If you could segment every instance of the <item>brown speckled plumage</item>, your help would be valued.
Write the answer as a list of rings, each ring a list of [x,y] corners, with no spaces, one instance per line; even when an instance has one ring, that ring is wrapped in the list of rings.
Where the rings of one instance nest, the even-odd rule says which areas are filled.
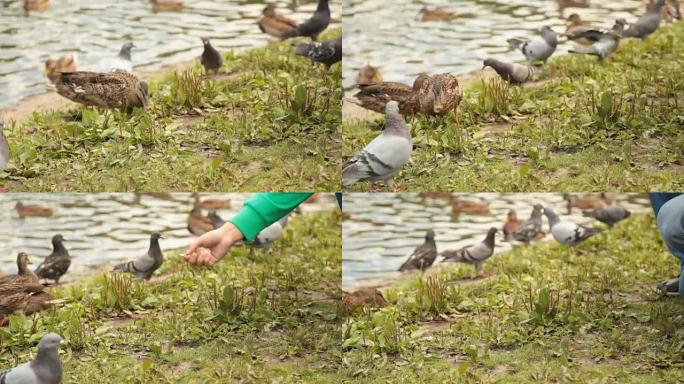
[[[56,89],[60,95],[75,102],[88,106],[93,106],[108,109],[130,110],[135,107],[146,107],[148,103],[148,86],[146,82],[138,79],[135,75],[121,71],[107,73],[87,72],[82,71],[76,72],[62,73]]]
[[[264,9],[261,17],[258,22],[258,26],[262,32],[274,37],[281,39],[285,38],[286,34],[292,32],[297,26],[296,22],[291,19],[277,13],[273,5],[267,5]]]

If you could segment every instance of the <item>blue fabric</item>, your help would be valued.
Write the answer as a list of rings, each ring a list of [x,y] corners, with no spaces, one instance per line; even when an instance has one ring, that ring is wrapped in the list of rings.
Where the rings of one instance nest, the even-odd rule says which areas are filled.
[[[672,254],[676,257],[680,259],[680,268],[679,291],[680,296],[684,297],[684,194],[676,193],[649,193],[649,197],[653,208],[657,218],[657,224],[665,243]]]

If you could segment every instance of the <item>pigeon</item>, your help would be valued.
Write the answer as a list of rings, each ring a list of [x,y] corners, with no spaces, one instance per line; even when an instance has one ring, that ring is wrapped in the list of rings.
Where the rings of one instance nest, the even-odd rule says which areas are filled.
[[[263,9],[261,18],[258,21],[258,26],[262,32],[274,37],[281,39],[283,39],[286,34],[294,30],[297,26],[294,21],[277,13],[273,5],[269,4]]]
[[[319,0],[317,8],[312,17],[303,23],[296,26],[296,28],[282,35],[284,39],[301,36],[304,37],[309,37],[314,41],[316,41],[319,34],[327,28],[330,22],[330,12],[328,4],[329,0]]]
[[[406,261],[400,266],[399,271],[404,271],[412,269],[417,269],[424,271],[433,264],[437,256],[437,250],[434,238],[435,234],[433,230],[429,230],[426,234],[424,243],[416,248]]]
[[[28,254],[24,252],[20,252],[17,257],[17,275],[9,275],[0,277],[0,286],[11,284],[34,284],[39,283],[39,279],[28,267],[29,259]]]
[[[287,224],[289,219],[289,215],[288,214],[274,223],[262,230],[256,237],[249,245],[252,249],[259,247],[263,248],[266,253],[268,253],[272,244],[282,236],[284,229]]]
[[[542,61],[546,63],[549,57],[555,52],[557,45],[557,34],[548,26],[543,26],[540,32],[540,35],[529,40],[509,39],[507,41],[512,47],[520,49],[521,51],[527,59],[530,65],[537,61]]]
[[[196,236],[200,236],[214,229],[214,226],[209,218],[203,216],[201,208],[199,204],[195,203],[191,211],[188,216],[187,223],[187,228],[189,232]]]
[[[383,181],[391,186],[394,175],[409,161],[412,150],[412,141],[411,136],[403,119],[399,113],[399,104],[395,101],[391,101],[386,104],[386,123],[383,133],[370,142],[366,147],[343,166],[342,173],[342,182],[344,186],[349,186],[359,181],[365,180],[376,181]]]
[[[206,73],[213,71],[216,75],[223,63],[223,59],[220,53],[211,45],[210,41],[206,38],[202,38],[204,48],[203,52],[201,56],[201,63],[204,68]]]
[[[210,211],[207,216],[207,218],[211,221],[214,228],[215,229],[217,229],[223,226],[226,222],[226,221],[221,218],[217,213],[216,211]]]
[[[295,48],[295,55],[303,56],[315,62],[318,62],[324,64],[328,70],[333,64],[341,61],[342,57],[342,39],[340,36],[339,38],[322,42],[312,42],[308,44],[298,44]]]
[[[623,207],[616,205],[611,205],[605,207],[592,210],[583,211],[583,216],[595,218],[597,220],[608,225],[611,228],[617,223],[631,216],[631,212]]]
[[[487,67],[493,68],[502,79],[512,84],[517,85],[522,84],[533,79],[534,77],[539,71],[537,67],[530,65],[525,66],[520,64],[504,62],[493,58],[489,58],[483,61],[483,70]]]
[[[538,235],[542,233],[542,220],[543,206],[540,204],[535,204],[529,219],[522,222],[517,229],[513,231],[512,235],[515,240],[528,243],[535,239]]]
[[[150,246],[147,253],[132,261],[118,265],[113,268],[113,272],[127,273],[131,273],[135,275],[136,279],[141,280],[149,280],[155,271],[160,268],[164,261],[164,257],[158,240],[163,237],[158,233],[153,233],[150,238]]]
[[[507,219],[503,227],[504,241],[511,241],[513,237],[513,232],[520,226],[521,222],[518,218],[515,210],[511,209],[507,215]]]
[[[36,268],[35,273],[39,278],[54,280],[57,285],[61,277],[66,274],[71,264],[71,258],[67,250],[63,244],[64,240],[61,234],[57,234],[52,239],[53,250],[51,254],[47,256],[41,264]]]
[[[10,151],[9,144],[4,134],[4,121],[0,121],[0,172],[2,172],[6,169],[9,162],[10,156]]]
[[[476,275],[479,275],[486,260],[493,255],[495,244],[495,236],[499,229],[493,227],[489,229],[485,238],[482,242],[468,248],[457,250],[448,250],[440,253],[444,257],[443,262],[449,262],[454,263],[459,262],[471,264],[475,267]]]
[[[63,343],[62,338],[58,335],[54,333],[49,333],[42,337],[38,345],[38,355],[30,362],[25,363],[16,367],[0,373],[0,384],[57,384],[61,383],[63,374],[62,365],[59,356],[59,349]]]
[[[569,51],[570,53],[585,54],[596,56],[601,60],[604,60],[612,55],[617,50],[624,31],[624,27],[626,22],[623,18],[616,20],[615,24],[610,31],[603,31],[596,29],[592,29],[585,31],[582,36],[592,36],[586,38],[589,40],[598,40],[588,47],[578,47]]]
[[[118,54],[116,58],[109,58],[104,60],[99,63],[98,68],[103,72],[132,72],[133,68],[132,60],[131,51],[135,46],[132,42],[127,42],[122,45]]]
[[[134,75],[127,72],[119,72],[103,73],[78,71],[61,73],[59,81],[56,85],[58,94],[70,100],[88,106],[93,106],[106,109],[119,109],[129,111],[136,107],[145,108],[149,105],[148,85],[145,81],[141,81]]]
[[[665,0],[657,0],[655,3],[645,15],[641,17],[635,22],[630,24],[628,29],[623,32],[623,37],[627,38],[631,37],[645,39],[657,30],[661,22],[661,9],[665,4]]]
[[[599,233],[599,230],[581,225],[568,221],[562,221],[551,208],[544,207],[544,213],[549,221],[550,230],[553,237],[556,241],[563,245],[574,247],[583,241]]]

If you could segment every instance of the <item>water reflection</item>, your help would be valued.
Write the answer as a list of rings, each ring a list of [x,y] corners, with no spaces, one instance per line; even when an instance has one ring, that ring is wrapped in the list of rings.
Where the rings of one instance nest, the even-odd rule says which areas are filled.
[[[70,273],[64,277],[68,281],[88,268],[136,257],[146,252],[149,242],[149,234],[160,231],[165,238],[160,242],[164,250],[186,247],[194,237],[186,229],[187,216],[194,200],[189,192],[157,195],[142,195],[127,193],[101,194],[58,194],[54,193],[36,194],[6,193],[0,195],[0,269],[7,273],[16,273],[15,263],[17,252],[24,251],[30,255],[34,267],[51,252],[50,238],[59,232],[66,239],[65,245],[73,257]],[[230,194],[201,194],[202,199],[220,199],[232,201],[229,209],[217,210],[225,220],[237,213],[250,194],[234,193]],[[13,207],[19,201],[28,204],[38,204],[56,209],[53,217],[35,217],[19,218]],[[332,196],[323,194],[316,203],[302,205],[303,213],[324,209],[333,209],[337,206]]]
[[[491,55],[497,58],[518,61],[524,59],[520,53],[508,47],[507,38],[532,36],[542,25],[551,25],[556,32],[565,32],[565,20],[572,12],[580,13],[583,19],[602,25],[611,26],[615,18],[624,17],[629,21],[644,12],[643,2],[634,0],[592,1],[589,8],[570,8],[560,9],[556,1],[542,0],[468,0],[397,1],[393,0],[347,0],[343,10],[343,31],[345,43],[344,49],[343,84],[346,89],[353,87],[358,69],[368,62],[378,67],[386,80],[410,83],[421,72],[445,72],[464,73],[481,68],[483,59]],[[459,18],[449,22],[419,22],[419,11],[424,6],[430,8],[443,7],[458,12]],[[556,54],[566,52],[569,44],[560,45]]]
[[[0,107],[14,104],[23,97],[45,92],[47,81],[42,73],[45,59],[76,52],[80,70],[94,69],[101,60],[116,56],[122,43],[132,41],[137,45],[132,54],[136,71],[149,71],[167,65],[194,60],[201,54],[202,48],[200,37],[210,37],[213,45],[222,51],[251,48],[265,45],[269,40],[267,36],[261,33],[256,23],[266,2],[250,0],[198,1],[186,0],[183,12],[167,12],[153,13],[148,0],[124,1],[90,0],[52,0],[51,8],[43,12],[24,12],[21,1],[0,1]],[[317,0],[288,1],[268,1],[275,5],[281,13],[298,21],[303,21],[310,17],[317,5]],[[339,26],[341,2],[331,1],[332,27]]]
[[[389,280],[399,277],[398,268],[416,246],[422,243],[425,233],[429,228],[435,230],[438,251],[461,248],[481,241],[491,226],[501,228],[510,209],[516,209],[519,219],[527,219],[535,202],[556,208],[556,212],[578,223],[587,224],[601,224],[589,218],[582,217],[581,210],[574,209],[572,215],[567,215],[566,205],[561,194],[542,193],[508,194],[491,193],[453,194],[461,200],[489,202],[489,215],[471,215],[463,213],[454,218],[451,206],[447,201],[438,199],[423,199],[416,194],[408,193],[397,194],[383,193],[373,194],[352,193],[344,195],[344,211],[349,217],[343,222],[343,286],[350,287],[371,283],[375,279]],[[634,213],[650,211],[650,205],[645,194],[610,194],[617,202]],[[504,237],[499,232],[495,252],[509,251],[512,245],[501,241]],[[547,232],[548,223],[544,217],[544,227]]]

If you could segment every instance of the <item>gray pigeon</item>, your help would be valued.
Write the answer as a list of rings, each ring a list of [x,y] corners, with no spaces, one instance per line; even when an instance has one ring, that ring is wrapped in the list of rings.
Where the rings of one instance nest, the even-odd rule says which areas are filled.
[[[4,134],[4,122],[0,120],[0,172],[4,171],[6,168],[10,158],[10,154],[9,145],[7,140]]]
[[[533,79],[534,75],[540,71],[537,67],[530,65],[522,65],[515,63],[510,63],[491,58],[487,58],[483,63],[483,70],[487,67],[493,68],[502,79],[512,84],[522,84]]]
[[[601,222],[607,224],[611,228],[617,223],[631,216],[631,212],[623,207],[616,205],[611,205],[599,209],[583,211],[583,216],[587,217],[591,217]]]
[[[434,238],[435,234],[433,230],[429,230],[426,234],[424,243],[417,247],[405,262],[400,266],[399,271],[404,271],[412,269],[417,269],[424,271],[433,264],[437,256],[437,250]]]
[[[542,222],[543,206],[540,204],[535,204],[529,219],[522,222],[515,231],[513,231],[512,235],[515,240],[528,243],[535,239],[538,235],[542,233]]]
[[[264,229],[257,235],[253,242],[249,243],[252,248],[257,247],[261,247],[267,252],[268,252],[272,244],[281,237],[285,227],[287,225],[289,218],[289,214]]]
[[[596,41],[588,47],[578,47],[572,50],[569,50],[570,53],[585,54],[597,56],[600,60],[604,60],[613,54],[617,49],[623,33],[626,22],[623,18],[616,20],[616,21],[613,27],[610,31],[605,31],[598,29],[590,29],[579,34],[591,41]]]
[[[61,277],[68,272],[71,262],[71,257],[63,243],[65,241],[61,234],[53,235],[52,242],[53,250],[35,270],[35,274],[40,278],[53,280],[58,284]]]
[[[457,250],[445,251],[440,254],[444,257],[443,262],[457,262],[468,263],[474,265],[476,274],[479,275],[486,260],[493,255],[495,244],[495,236],[498,231],[497,228],[493,227],[489,229],[485,238],[482,242],[468,248]]]
[[[392,180],[396,173],[409,161],[413,147],[410,133],[403,119],[399,113],[399,104],[395,101],[391,101],[386,104],[386,123],[383,133],[370,142],[367,146],[344,165],[342,171],[342,182],[345,187],[364,180],[377,181],[384,181],[388,186],[392,186]]]
[[[509,39],[507,41],[512,47],[520,49],[528,61],[530,65],[537,61],[542,61],[546,63],[549,57],[555,52],[557,45],[557,34],[548,26],[543,26],[540,32],[540,35],[529,40]]]
[[[223,63],[223,59],[220,53],[211,45],[210,41],[206,38],[202,38],[204,48],[203,52],[201,56],[201,63],[204,68],[206,73],[213,71],[216,75]]]
[[[309,37],[316,42],[318,35],[328,27],[331,18],[329,9],[328,0],[319,0],[316,10],[311,18],[303,23],[296,26],[296,28],[284,34],[282,39],[285,39],[300,36]]]
[[[581,225],[568,221],[562,221],[552,209],[545,207],[544,209],[544,213],[549,221],[550,230],[552,235],[556,241],[563,245],[574,247],[583,241],[599,233],[599,230]]]
[[[49,333],[42,337],[38,345],[38,354],[32,361],[22,364],[16,367],[0,373],[0,384],[61,384],[63,372],[58,350],[62,344],[62,338],[58,335],[54,333]]]
[[[118,54],[116,58],[108,58],[100,62],[98,67],[100,72],[114,72],[118,71],[125,72],[132,72],[133,66],[132,61],[131,50],[136,46],[131,42],[127,42],[122,45]]]
[[[627,38],[630,37],[634,37],[644,39],[656,31],[660,25],[661,21],[661,9],[665,4],[665,0],[657,0],[644,16],[640,17],[636,22],[630,24],[628,29],[624,31],[623,37]]]
[[[150,240],[150,246],[147,253],[132,261],[118,265],[113,268],[113,272],[122,272],[133,273],[138,280],[149,280],[153,274],[164,262],[164,257],[158,240],[163,237],[158,233],[152,233]]]
[[[333,64],[341,61],[342,57],[342,37],[335,39],[322,42],[312,42],[308,44],[298,44],[295,49],[295,55],[303,56],[315,62],[318,62],[324,64],[328,70]]]
[[[216,211],[210,211],[207,215],[207,217],[211,222],[215,230],[223,226],[226,222],[226,221],[221,218],[217,213]]]

